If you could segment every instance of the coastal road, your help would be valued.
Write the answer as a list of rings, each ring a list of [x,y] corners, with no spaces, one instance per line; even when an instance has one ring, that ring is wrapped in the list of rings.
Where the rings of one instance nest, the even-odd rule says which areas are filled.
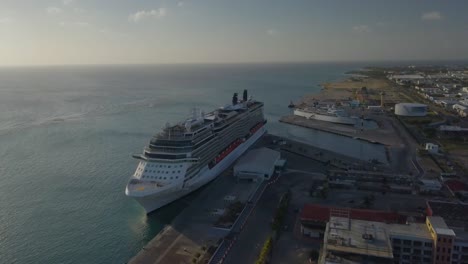
[[[275,190],[275,184],[274,184],[267,188],[258,202],[256,207],[250,216],[242,232],[239,234],[238,239],[230,251],[224,262],[226,264],[251,263],[255,263],[256,260],[264,243],[270,234],[271,230],[270,224],[279,201],[280,196],[278,190]]]

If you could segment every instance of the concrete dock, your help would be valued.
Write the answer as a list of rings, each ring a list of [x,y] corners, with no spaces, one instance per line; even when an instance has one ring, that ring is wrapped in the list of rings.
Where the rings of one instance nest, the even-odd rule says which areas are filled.
[[[212,213],[214,209],[222,209],[227,205],[224,199],[227,195],[235,196],[238,201],[245,202],[257,188],[260,183],[252,182],[236,182],[229,169],[203,189],[192,201],[186,201],[190,203],[173,221],[170,226],[167,226],[153,239],[134,257],[128,263],[149,263],[153,264],[164,263],[193,263],[192,259],[196,258],[201,260],[210,258],[210,248],[217,247],[219,241],[230,232],[226,229],[216,228],[213,225],[220,216]]]
[[[376,117],[380,128],[374,129],[364,129],[362,130],[358,127],[338,124],[322,121],[307,119],[303,117],[292,115],[282,117],[279,121],[281,122],[322,131],[367,141],[373,143],[377,143],[389,146],[397,146],[403,143],[399,137],[396,134],[390,120],[389,120],[383,116]]]

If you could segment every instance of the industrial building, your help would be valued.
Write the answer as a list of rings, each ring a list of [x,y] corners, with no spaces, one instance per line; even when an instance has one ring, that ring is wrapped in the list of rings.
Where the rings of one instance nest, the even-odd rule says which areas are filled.
[[[300,228],[303,235],[313,238],[323,238],[326,225],[329,221],[332,214],[337,211],[346,211],[350,218],[360,220],[390,223],[405,223],[406,217],[397,213],[384,211],[352,208],[348,209],[316,204],[305,204],[300,215],[300,221],[301,225]]]
[[[426,143],[425,146],[425,151],[426,149],[429,153],[436,154],[439,152],[439,146],[436,144],[430,143]]]
[[[320,264],[359,263],[383,263],[406,264],[414,263],[435,264],[468,264],[468,204],[433,201],[428,201],[427,215],[424,219],[412,219],[415,221],[404,221],[405,217],[396,213],[380,211],[343,208],[336,208],[311,204],[305,206],[301,214],[301,230],[303,235],[318,238],[323,238],[323,245],[319,260]]]
[[[265,148],[260,148],[251,150],[245,155],[238,160],[234,167],[234,176],[240,179],[245,179],[257,181],[261,181],[266,179],[270,179],[274,173],[276,167],[280,167],[284,165],[284,161],[280,160],[280,152],[271,149]]]
[[[420,179],[419,182],[419,190],[422,192],[428,193],[433,192],[437,192],[441,190],[442,186],[442,185],[438,180],[426,179]]]
[[[395,104],[395,108],[394,111],[395,115],[402,116],[411,116],[415,117],[420,116],[426,116],[427,114],[427,105],[423,104],[415,103],[397,103],[399,104]]]
[[[361,220],[357,220],[344,217],[331,217],[326,227],[322,251],[320,255],[319,262],[324,264],[333,263],[376,263],[389,264],[393,263],[393,250],[388,235],[386,231],[385,224],[377,222],[370,222]]]

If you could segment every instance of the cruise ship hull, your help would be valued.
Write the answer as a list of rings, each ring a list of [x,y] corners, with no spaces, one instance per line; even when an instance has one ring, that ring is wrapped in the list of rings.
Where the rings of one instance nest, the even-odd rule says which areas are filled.
[[[192,185],[186,186],[184,188],[180,187],[173,187],[175,188],[139,197],[134,197],[141,205],[145,210],[147,214],[158,209],[198,189],[214,179],[231,165],[250,147],[266,132],[265,126],[263,126],[258,130],[249,138],[235,149],[214,167],[210,169],[208,165],[202,168],[199,173],[200,175],[198,181]]]

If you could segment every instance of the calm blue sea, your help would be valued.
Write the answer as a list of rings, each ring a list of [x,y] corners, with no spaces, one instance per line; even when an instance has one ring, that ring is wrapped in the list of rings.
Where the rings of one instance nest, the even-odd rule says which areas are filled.
[[[344,78],[344,72],[363,66],[352,64],[276,64],[272,65],[172,65],[150,66],[113,66],[0,68],[0,263],[125,263],[150,239],[181,210],[182,204],[175,203],[148,217],[137,203],[123,194],[128,177],[134,170],[137,163],[130,154],[140,152],[153,134],[169,122],[180,120],[188,116],[192,106],[208,111],[230,102],[232,94],[246,89],[256,98],[265,102],[265,114],[269,120],[268,127],[271,132],[310,142],[327,148],[336,149],[350,155],[368,155],[372,157],[384,155],[379,146],[360,143],[350,139],[281,124],[276,121],[280,116],[288,113],[289,100],[300,98],[303,94],[319,91],[318,83]]]

